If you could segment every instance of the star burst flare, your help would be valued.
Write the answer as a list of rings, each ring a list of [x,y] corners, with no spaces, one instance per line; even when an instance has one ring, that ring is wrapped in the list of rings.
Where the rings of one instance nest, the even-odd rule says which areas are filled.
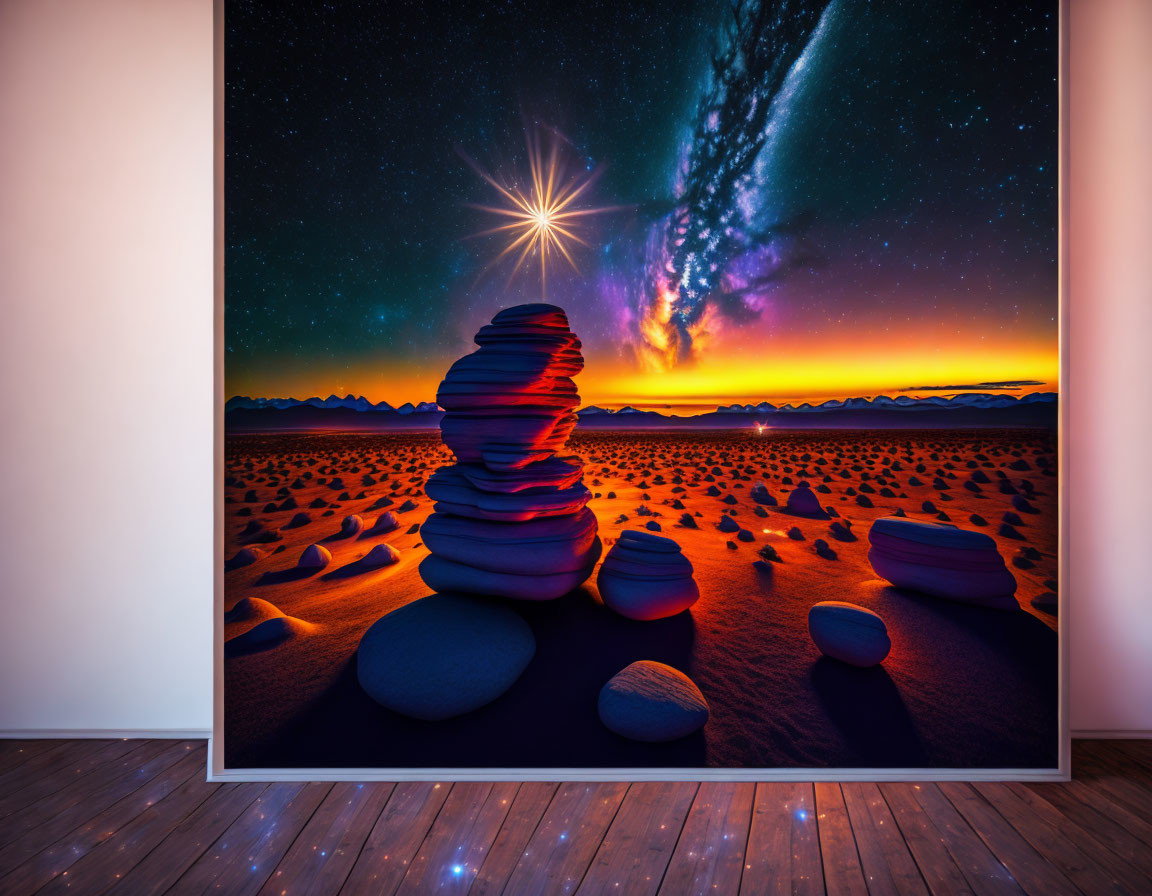
[[[515,180],[503,181],[486,171],[461,152],[466,162],[499,193],[502,205],[467,204],[471,207],[507,219],[506,223],[472,234],[477,237],[500,234],[510,239],[497,256],[485,267],[485,271],[509,257],[516,256],[508,282],[534,257],[539,259],[541,288],[545,294],[549,263],[558,255],[579,273],[573,254],[573,243],[590,248],[590,244],[577,232],[583,218],[625,208],[620,206],[587,207],[576,204],[598,178],[601,168],[589,173],[568,174],[562,162],[559,150],[559,138],[552,138],[546,157],[539,136],[529,132],[526,136],[530,186],[523,188]]]

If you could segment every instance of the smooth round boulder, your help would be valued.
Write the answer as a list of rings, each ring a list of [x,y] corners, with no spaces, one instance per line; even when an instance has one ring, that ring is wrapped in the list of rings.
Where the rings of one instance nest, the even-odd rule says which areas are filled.
[[[458,594],[434,594],[406,604],[378,619],[365,633],[360,642],[357,655],[357,676],[363,690],[383,707],[416,719],[435,721],[450,718],[478,709],[502,695],[516,682],[535,654],[535,639],[528,624],[510,608],[491,601]]]
[[[891,648],[891,643],[884,620],[873,611],[847,602],[828,601],[815,604],[809,611],[808,618],[809,633],[816,645],[824,655],[852,665],[865,668],[877,665],[886,658]]]
[[[611,678],[601,690],[598,703],[599,718],[608,729],[625,738],[645,742],[665,742],[679,739],[698,731],[709,720],[709,707],[703,695],[693,681],[682,672],[659,662],[643,660],[631,664]]]

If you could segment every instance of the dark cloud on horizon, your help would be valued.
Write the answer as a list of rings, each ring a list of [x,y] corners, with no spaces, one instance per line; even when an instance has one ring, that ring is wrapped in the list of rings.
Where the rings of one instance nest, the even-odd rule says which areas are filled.
[[[903,392],[922,391],[946,391],[983,390],[1017,390],[1026,386],[1037,386],[1044,385],[1044,381],[1028,380],[1016,380],[1012,381],[1003,381],[985,382],[973,384],[945,385],[926,385],[907,387],[899,390]]]

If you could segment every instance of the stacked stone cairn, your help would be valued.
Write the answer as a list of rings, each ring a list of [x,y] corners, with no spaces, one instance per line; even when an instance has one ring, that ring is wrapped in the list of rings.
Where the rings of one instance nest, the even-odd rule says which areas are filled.
[[[446,412],[441,424],[442,439],[458,461],[435,472],[425,487],[435,504],[420,531],[430,554],[419,566],[424,583],[438,592],[462,592],[538,601],[555,599],[581,585],[591,574],[602,550],[595,515],[586,505],[592,495],[584,484],[581,459],[560,455],[575,424],[579,399],[573,377],[583,369],[580,340],[570,331],[564,310],[548,304],[526,304],[502,310],[474,337],[479,349],[453,363],[439,389],[436,401]]]
[[[440,434],[457,463],[437,469],[424,487],[435,506],[420,531],[429,553],[418,568],[423,581],[437,593],[402,606],[377,620],[361,639],[356,663],[362,688],[383,707],[420,720],[441,720],[476,710],[508,692],[530,663],[537,647],[530,626],[509,605],[490,598],[544,601],[556,599],[580,586],[592,573],[603,551],[580,458],[561,454],[575,424],[579,398],[572,378],[582,370],[581,343],[571,331],[563,309],[547,304],[526,304],[501,311],[474,338],[480,349],[454,362],[437,392],[437,402],[445,411]],[[686,737],[708,722],[708,706],[701,692],[683,673],[659,663],[640,660],[620,672],[603,688],[598,707],[607,728],[628,739],[658,742]],[[624,533],[600,582],[608,605],[630,618],[650,620],[682,612],[699,597],[690,564],[673,541],[644,532]]]

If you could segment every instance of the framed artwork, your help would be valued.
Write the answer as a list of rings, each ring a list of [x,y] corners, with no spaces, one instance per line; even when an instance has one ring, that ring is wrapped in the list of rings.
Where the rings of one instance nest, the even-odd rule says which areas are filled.
[[[216,709],[211,776],[220,779],[1062,778],[1068,774],[1061,497],[1061,8],[1054,2],[869,3],[864,0],[690,2],[322,3],[221,0],[217,6],[219,466]]]

